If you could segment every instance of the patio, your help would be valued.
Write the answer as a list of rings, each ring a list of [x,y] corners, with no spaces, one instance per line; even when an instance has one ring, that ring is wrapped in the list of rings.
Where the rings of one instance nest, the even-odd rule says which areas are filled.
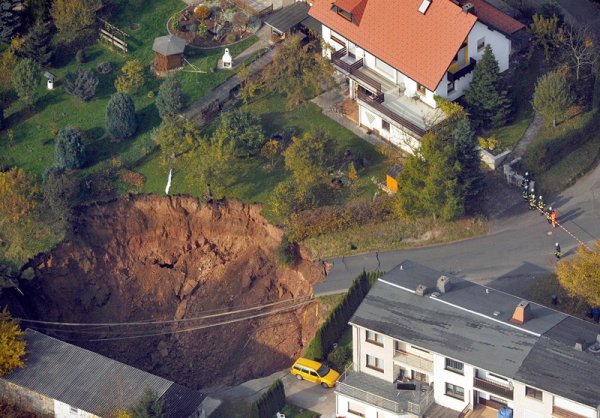
[[[497,418],[498,414],[498,410],[482,405],[479,404],[475,406],[474,410],[470,412],[467,416],[467,418]]]

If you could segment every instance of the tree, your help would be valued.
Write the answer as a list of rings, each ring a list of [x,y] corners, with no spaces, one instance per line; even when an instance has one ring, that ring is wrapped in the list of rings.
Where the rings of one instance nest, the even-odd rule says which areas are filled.
[[[325,132],[321,130],[312,130],[299,137],[293,138],[293,143],[284,151],[285,166],[292,174],[296,183],[301,190],[305,191],[316,184],[328,181],[328,173],[335,160],[335,141]]]
[[[179,114],[184,107],[184,97],[182,91],[180,82],[175,77],[168,77],[160,86],[155,103],[158,110],[159,114],[162,119],[169,118],[173,118]]]
[[[420,147],[415,153],[407,158],[405,166],[399,177],[398,183],[402,185],[400,191],[397,195],[402,212],[406,217],[413,218],[421,216],[431,216],[434,220],[441,219],[445,221],[453,219],[463,213],[460,196],[457,174],[459,168],[455,166],[451,141],[440,137],[435,131],[430,131],[422,138]]]
[[[19,0],[0,0],[0,41],[8,43],[17,33],[21,23],[19,12],[15,10],[20,2]]]
[[[260,83],[256,79],[251,76],[249,66],[242,64],[238,71],[237,76],[240,81],[240,95],[245,105],[255,96],[256,92],[260,87]]]
[[[556,269],[557,277],[559,282],[571,296],[578,297],[587,301],[590,305],[595,307],[600,306],[600,240],[595,242],[594,246],[591,250],[582,245],[578,249],[576,255],[568,259],[562,260],[558,263]]]
[[[563,76],[559,72],[555,70],[540,77],[537,81],[532,101],[534,109],[548,119],[551,119],[553,127],[556,127],[557,117],[564,113],[572,102],[572,100],[567,82]]]
[[[42,67],[47,67],[51,62],[55,51],[52,42],[52,32],[49,24],[38,21],[32,29],[24,44],[22,54],[26,57],[33,59]]]
[[[64,169],[55,167],[51,167],[44,175],[44,181],[42,187],[42,194],[44,203],[52,212],[58,218],[64,220],[68,219],[75,202],[79,193],[80,187],[80,183],[77,175],[70,173]]]
[[[120,139],[130,137],[134,134],[137,128],[137,124],[135,112],[135,107],[133,101],[129,95],[125,93],[115,93],[111,98],[106,109],[105,119],[107,130],[112,137]]]
[[[165,119],[154,133],[153,136],[154,141],[158,144],[161,150],[162,159],[164,163],[176,159],[197,146],[200,139],[200,135],[195,125],[186,119]]]
[[[221,116],[218,126],[213,136],[216,141],[232,142],[240,155],[252,156],[257,154],[265,142],[265,138],[259,118],[250,113],[238,108]]]
[[[576,78],[577,82],[580,78],[581,69],[587,66],[593,67],[597,60],[597,56],[592,35],[588,26],[568,26],[565,32],[564,43],[569,59],[575,68]]]
[[[167,416],[164,399],[159,399],[158,395],[154,392],[151,388],[147,387],[138,401],[132,408],[131,411],[132,418],[166,418]]]
[[[551,17],[546,17],[537,14],[533,16],[533,20],[529,28],[533,37],[531,45],[531,52],[535,48],[541,48],[543,49],[546,62],[549,62],[553,52],[558,49],[564,40],[565,32],[564,26],[561,25],[559,17],[555,15]]]
[[[288,98],[288,108],[293,108],[305,100],[305,94],[313,96],[320,92],[320,85],[329,86],[333,85],[333,68],[330,62],[321,55],[311,43],[302,47],[300,38],[294,35],[287,38],[277,50],[272,63],[264,70],[264,78],[274,92],[284,92]]]
[[[275,139],[271,139],[266,141],[261,150],[261,155],[269,161],[269,165],[272,171],[274,169],[278,159],[281,156],[282,146],[281,142]]]
[[[121,75],[119,75],[115,81],[115,87],[118,92],[131,93],[135,92],[144,85],[144,65],[138,60],[130,60],[125,63],[121,69]]]
[[[4,127],[4,122],[5,124],[4,117],[4,111],[2,103],[0,101],[0,132]]]
[[[79,36],[83,29],[93,24],[95,19],[95,1],[91,0],[54,0],[50,13],[60,36],[64,41],[69,42],[73,41]]]
[[[83,101],[88,101],[95,95],[99,81],[92,70],[85,70],[78,68],[76,73],[68,75],[65,80],[65,90],[70,94],[78,98]]]
[[[507,119],[510,113],[511,105],[507,92],[503,90],[497,62],[490,46],[486,45],[485,50],[481,59],[477,64],[473,73],[473,80],[468,91],[466,92],[465,99],[476,127],[481,127],[485,128],[501,126]]]
[[[10,48],[0,55],[0,85],[5,89],[9,89],[12,85],[12,74],[15,67],[17,63],[17,58],[15,52]]]
[[[20,100],[27,106],[32,106],[36,101],[36,94],[40,80],[40,68],[37,62],[29,58],[26,58],[17,63],[14,69],[12,76],[12,80],[13,86]]]
[[[12,318],[6,306],[0,313],[0,377],[10,373],[16,368],[20,368],[24,366],[23,356],[26,354],[26,343],[23,337],[24,333],[21,329],[18,321]]]
[[[73,169],[83,167],[86,161],[85,145],[78,130],[72,127],[67,127],[60,129],[55,139],[55,159],[54,166],[60,169]]]
[[[36,198],[39,190],[34,181],[20,168],[12,168],[0,174],[0,196],[3,196],[0,200],[0,224],[4,222],[15,223],[19,221],[30,213],[37,205]]]
[[[546,18],[553,18],[554,16],[558,17],[561,22],[562,22],[563,17],[561,9],[558,0],[544,0],[541,6],[540,10],[540,14]]]

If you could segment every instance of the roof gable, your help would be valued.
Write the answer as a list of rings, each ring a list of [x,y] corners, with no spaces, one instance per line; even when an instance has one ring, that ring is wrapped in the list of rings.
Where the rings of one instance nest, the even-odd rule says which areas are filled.
[[[364,6],[360,20],[357,25],[338,15],[331,7],[331,0],[315,0],[308,13],[329,28],[347,38],[375,56],[431,90],[435,90],[446,72],[455,55],[473,27],[477,19],[473,14],[465,13],[461,7],[448,0],[433,0],[425,14],[418,12],[423,0],[404,0],[396,2],[390,7],[390,0],[371,0],[359,2],[355,0],[338,0],[334,4],[354,6],[356,10]]]
[[[474,13],[480,21],[493,28],[498,30],[506,35],[510,35],[520,30],[525,28],[525,25],[483,0],[460,0],[460,4],[463,5],[470,2],[474,8]]]

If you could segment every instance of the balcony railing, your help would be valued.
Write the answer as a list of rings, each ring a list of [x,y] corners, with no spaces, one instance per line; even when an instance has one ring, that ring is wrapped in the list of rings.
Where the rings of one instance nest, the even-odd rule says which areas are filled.
[[[407,352],[402,350],[395,350],[394,356],[394,360],[426,371],[433,372],[433,361],[418,356]]]
[[[553,404],[552,416],[556,418],[585,418],[585,416],[572,412],[554,405]]]
[[[358,92],[358,99],[364,102],[384,115],[418,135],[422,137],[425,133],[424,129],[409,121],[400,115],[388,108],[382,104],[383,100],[383,94],[371,96],[360,90]],[[432,364],[430,369],[424,369],[432,372]]]
[[[468,65],[454,72],[448,71],[447,77],[449,82],[453,82],[463,77],[471,72],[472,72],[476,65],[476,60],[472,58],[470,58],[469,63]]]
[[[333,64],[346,73],[350,75],[354,78],[363,82],[378,92],[382,92],[382,86],[380,82],[369,76],[363,72],[358,69],[363,66],[364,62],[362,58],[352,63],[347,62],[341,58],[347,56],[347,51],[345,47],[339,50],[332,54],[332,60]]]
[[[513,401],[513,390],[512,386],[500,384],[489,380],[477,377],[474,377],[474,384],[473,384],[476,389],[482,390],[502,397]]]

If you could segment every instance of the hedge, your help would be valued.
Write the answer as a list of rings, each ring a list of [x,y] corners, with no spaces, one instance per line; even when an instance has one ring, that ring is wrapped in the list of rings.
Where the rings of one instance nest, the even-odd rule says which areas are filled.
[[[278,412],[284,408],[286,398],[284,386],[281,380],[277,379],[269,388],[266,392],[261,395],[257,400],[252,403],[250,415],[251,418],[271,418]]]
[[[379,272],[373,272],[367,273],[363,271],[353,282],[345,296],[329,315],[323,324],[317,331],[314,337],[308,347],[304,357],[316,360],[324,360],[332,348],[334,343],[338,341],[345,330],[350,319],[361,303],[368,292],[372,283],[382,274]]]

